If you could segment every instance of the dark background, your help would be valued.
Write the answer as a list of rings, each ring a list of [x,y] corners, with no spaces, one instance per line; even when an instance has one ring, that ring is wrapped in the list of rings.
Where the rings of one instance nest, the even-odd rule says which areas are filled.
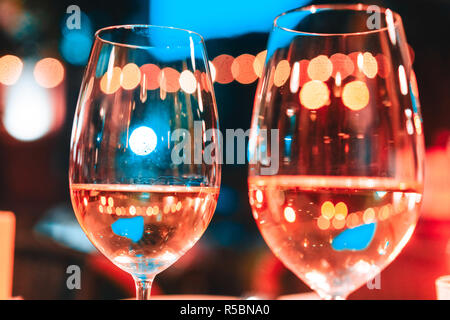
[[[14,278],[14,294],[29,299],[92,299],[111,298],[115,299],[132,297],[134,289],[130,277],[119,270],[100,255],[80,251],[77,237],[67,233],[66,241],[62,241],[58,223],[50,219],[50,229],[40,228],[55,212],[73,222],[74,217],[71,211],[67,179],[70,133],[84,66],[74,65],[62,58],[59,48],[63,36],[61,29],[67,7],[76,3],[88,17],[94,30],[110,25],[138,23],[149,23],[149,2],[136,0],[120,1],[30,1],[0,0],[0,55],[13,54],[24,59],[28,57],[54,57],[63,62],[65,69],[65,104],[57,107],[65,110],[64,123],[40,139],[30,142],[21,142],[11,137],[2,125],[0,133],[0,209],[14,211],[17,221]],[[272,255],[261,238],[252,217],[247,196],[246,165],[225,165],[223,169],[221,195],[214,219],[200,242],[173,266],[156,278],[154,293],[177,294],[206,294],[244,296],[255,294],[273,296],[308,291],[307,287],[280,264]],[[427,177],[449,176],[450,152],[448,141],[450,129],[450,47],[449,34],[450,2],[444,0],[382,1],[363,2],[391,8],[402,16],[408,41],[414,51],[414,66],[419,88],[427,149]],[[450,264],[449,242],[450,208],[439,208],[440,215],[435,213],[436,206],[448,206],[448,201],[424,206],[423,215],[413,238],[399,257],[381,275],[381,290],[369,290],[363,287],[349,298],[388,299],[434,299],[434,279],[449,272]],[[256,82],[246,85],[234,81],[228,85],[215,84],[221,129],[232,128],[249,128]],[[235,57],[245,53],[256,54],[265,49],[268,33],[251,33],[237,37],[208,40],[206,44],[210,61],[224,52]],[[12,34],[8,29],[11,22],[5,14],[11,7],[16,8],[29,24],[19,36]],[[66,267],[73,264],[80,265],[82,272],[82,290],[68,290],[66,286]],[[0,86],[0,113],[4,107],[4,89]],[[434,190],[450,196],[450,180],[445,190]],[[433,191],[425,196],[433,203]]]

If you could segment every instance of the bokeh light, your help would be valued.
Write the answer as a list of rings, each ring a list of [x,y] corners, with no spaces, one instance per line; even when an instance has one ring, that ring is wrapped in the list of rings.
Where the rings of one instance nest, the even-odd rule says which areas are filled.
[[[129,141],[129,145],[131,149],[136,155],[143,156],[150,154],[156,147],[157,143],[157,137],[153,129],[145,126],[141,126],[133,130],[130,136]]]
[[[281,87],[286,82],[290,75],[290,65],[288,61],[286,60],[283,60],[279,61],[276,67],[274,77],[274,83],[277,87]]]
[[[168,67],[166,67],[161,70],[161,72],[159,76],[159,81],[161,89],[167,92],[173,93],[178,91],[180,89],[180,85],[179,81],[180,73],[176,70],[172,68]]]
[[[227,84],[233,81],[234,79],[231,69],[232,64],[234,60],[235,59],[231,56],[226,54],[222,54],[222,55],[217,56],[212,62],[216,70],[215,81],[221,84]]]
[[[330,226],[330,220],[324,217],[325,216],[320,216],[317,220],[317,225],[319,229],[323,230],[327,230]]]
[[[378,213],[378,219],[382,221],[388,219],[391,213],[391,209],[389,205],[386,205],[381,207]]]
[[[62,21],[62,37],[59,49],[64,60],[71,64],[83,66],[87,63],[93,40],[93,31],[92,24],[88,16],[84,12],[80,11],[80,23],[79,28],[70,28],[67,22],[70,16],[68,12]]]
[[[139,68],[136,64],[132,63],[128,63],[123,67],[121,77],[121,83],[122,87],[126,90],[131,90],[137,87],[139,84],[141,80],[141,72]]]
[[[157,25],[168,25],[180,28],[185,28],[199,32],[206,40],[215,39],[225,39],[251,33],[261,33],[268,32],[274,18],[274,13],[280,13],[307,4],[307,0],[285,0],[281,1],[263,0],[258,2],[237,0],[221,1],[198,0],[196,1],[173,0],[171,1],[150,1],[150,23]]]
[[[291,223],[295,222],[296,218],[296,215],[294,209],[291,207],[286,207],[284,210],[284,216],[286,220],[287,221]]]
[[[121,83],[121,76],[122,72],[120,67],[115,67],[110,70],[109,70],[103,75],[101,80],[100,83],[100,87],[102,91],[106,94],[112,94],[116,92],[120,87]]]
[[[343,202],[338,202],[335,206],[335,218],[338,220],[345,220],[346,217],[348,213],[348,209],[346,204]]]
[[[6,102],[2,120],[5,128],[9,135],[20,141],[34,141],[46,135],[51,130],[54,120],[54,112],[48,90],[41,87],[34,81],[31,70],[28,70],[15,85],[9,88],[6,92]]]
[[[255,60],[255,56],[248,54],[242,54],[234,59],[233,64],[232,62],[231,68],[232,74],[236,81],[243,84],[249,84],[254,82],[258,78],[253,68],[253,64]]]
[[[22,33],[25,28],[29,26],[28,19],[24,19],[25,14],[23,8],[24,4],[20,1],[8,0],[2,0],[0,3],[0,29],[5,33],[16,37]]]
[[[326,201],[322,204],[321,209],[321,215],[326,218],[330,220],[335,214],[335,208],[332,202],[330,201]]]
[[[340,229],[344,228],[346,224],[346,220],[344,219],[340,220],[342,219],[337,219],[337,217],[336,217],[332,220],[332,224],[335,229]]]
[[[253,63],[253,66],[255,74],[260,78],[262,75],[263,69],[267,54],[267,50],[264,50],[257,54]]]
[[[154,90],[158,88],[159,88],[159,78],[161,70],[160,69],[157,65],[153,64],[145,64],[140,67],[140,68],[142,76],[141,77],[141,85],[146,87],[145,88],[148,90]]]
[[[336,78],[337,73],[339,72],[341,81],[343,80],[354,72],[354,65],[352,61],[347,55],[340,53],[336,53],[331,56],[329,60],[330,60],[333,66],[332,75],[332,76]]]
[[[375,220],[375,216],[376,216],[375,212],[373,208],[369,208],[365,210],[363,214],[363,220],[365,224],[367,224],[373,222]]]
[[[301,104],[307,108],[313,110],[321,108],[329,102],[329,96],[330,92],[327,86],[324,82],[317,80],[313,80],[304,84],[304,85],[300,91],[299,95]]]
[[[359,224],[360,226],[360,219],[358,215],[358,213],[352,213],[348,215],[347,222],[347,227],[349,228],[353,228],[358,226]]]
[[[64,77],[64,68],[60,61],[56,59],[52,58],[44,58],[36,63],[34,70],[34,75],[36,82],[40,85],[45,88],[53,88],[59,85],[63,81]]]
[[[327,81],[332,74],[333,69],[333,65],[329,58],[323,54],[312,59],[309,63],[307,71],[310,78],[313,80]]]
[[[377,74],[378,70],[377,61],[375,57],[370,53],[366,51],[363,55],[362,72],[369,78],[374,78]]]
[[[354,111],[358,111],[362,109],[368,105],[369,101],[369,91],[366,84],[361,81],[357,80],[348,83],[344,86],[342,94],[342,100],[345,106]]]
[[[182,90],[189,94],[191,94],[195,92],[197,88],[197,81],[194,75],[191,71],[187,70],[185,70],[180,74],[179,83]]]
[[[6,55],[0,58],[0,83],[7,85],[12,85],[16,83],[19,79],[21,75],[23,68],[23,63],[21,59],[16,56],[12,55]]]
[[[69,63],[75,65],[85,65],[88,60],[90,51],[92,44],[92,40],[91,36],[85,33],[80,32],[76,32],[71,31],[67,35],[63,37],[60,46],[60,51],[63,58]]]

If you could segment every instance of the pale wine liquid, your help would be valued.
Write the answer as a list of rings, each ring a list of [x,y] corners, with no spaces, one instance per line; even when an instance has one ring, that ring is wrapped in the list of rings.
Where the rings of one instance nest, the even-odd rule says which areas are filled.
[[[138,185],[102,184],[71,184],[71,191],[72,202],[78,221],[93,244],[107,257],[124,270],[135,275],[143,275],[156,274],[169,266],[194,245],[204,232],[208,225],[214,212],[219,192],[219,188],[202,187]]]
[[[345,296],[371,279],[396,257],[410,238],[417,222],[421,195],[416,187],[387,178],[304,176],[249,177],[249,195],[254,217],[265,240],[273,252],[284,264],[313,289],[323,296]]]

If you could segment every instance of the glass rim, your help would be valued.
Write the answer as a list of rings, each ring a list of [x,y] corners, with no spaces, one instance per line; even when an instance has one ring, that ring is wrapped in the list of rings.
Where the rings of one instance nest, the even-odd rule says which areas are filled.
[[[95,40],[103,43],[107,43],[116,46],[137,49],[141,48],[142,49],[159,48],[162,46],[141,45],[137,45],[120,42],[104,39],[102,36],[103,33],[112,31],[117,30],[127,30],[131,32],[136,28],[149,29],[171,30],[176,31],[181,31],[198,38],[198,43],[204,45],[205,42],[203,36],[196,32],[186,29],[168,26],[164,26],[147,24],[125,24],[123,25],[115,25],[102,28],[98,29],[94,34]],[[172,46],[168,45],[163,48],[180,47],[186,47],[184,46]]]
[[[274,20],[274,28],[278,28],[285,31],[295,33],[306,36],[355,36],[360,35],[373,34],[388,31],[391,26],[386,26],[378,29],[372,30],[351,32],[337,33],[332,33],[310,32],[292,29],[280,26],[277,21],[282,17],[296,12],[308,11],[312,14],[316,13],[317,9],[322,9],[332,11],[349,11],[360,12],[362,11],[367,12],[367,9],[372,6],[376,6],[380,9],[380,13],[386,14],[388,12],[392,13],[393,21],[393,25],[396,29],[401,23],[401,17],[398,13],[387,8],[382,7],[377,5],[369,5],[360,3],[358,4],[329,4],[311,5],[300,7],[295,9],[289,10],[278,15]]]

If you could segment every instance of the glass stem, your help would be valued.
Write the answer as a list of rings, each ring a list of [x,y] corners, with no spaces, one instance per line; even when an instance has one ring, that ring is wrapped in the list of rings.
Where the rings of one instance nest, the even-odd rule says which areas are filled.
[[[136,277],[134,275],[133,279],[134,278],[136,289],[136,300],[149,300],[150,298],[152,285],[154,278],[154,277],[149,278],[145,277],[146,278]]]
[[[341,296],[337,295],[332,295],[324,299],[327,300],[346,300],[346,297]]]
[[[317,292],[321,300],[347,300],[347,295],[331,294],[326,294],[321,292]]]

